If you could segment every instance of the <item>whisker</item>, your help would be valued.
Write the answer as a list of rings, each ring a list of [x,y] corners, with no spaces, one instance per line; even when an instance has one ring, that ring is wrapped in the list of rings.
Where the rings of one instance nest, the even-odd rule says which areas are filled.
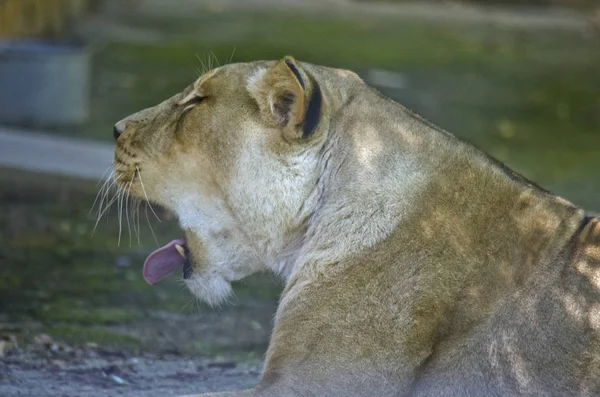
[[[140,238],[140,213],[139,215],[140,203],[142,203],[138,200],[136,200],[135,203],[135,207],[134,220],[137,219],[137,233],[136,231],[138,245],[141,245]]]
[[[107,198],[110,191],[110,190],[116,182],[114,170],[109,177],[111,179],[107,180],[107,183],[102,188],[104,191],[100,199],[99,206],[98,205],[97,217],[102,211],[102,207],[103,209],[104,202]]]
[[[236,46],[234,46],[232,53],[230,56],[228,62],[227,60],[227,64],[228,64],[232,63],[234,55],[235,55],[236,50]]]
[[[112,182],[108,185],[107,185],[101,198],[100,203],[98,208],[98,212],[96,221],[92,231],[92,236],[93,236],[102,217],[109,211],[117,196],[115,195],[109,202],[108,197],[112,188],[117,182],[115,178],[114,179],[114,174],[115,173],[111,174]]]
[[[188,306],[194,302],[196,298],[192,294],[192,297],[181,307],[180,311],[184,311]],[[183,288],[187,290],[187,288],[185,284],[185,280],[182,278],[178,280],[178,284]]]
[[[97,225],[103,216],[109,211],[111,207],[118,198],[118,190],[117,190],[110,201],[108,203],[101,213],[99,215],[96,224]],[[107,195],[108,197],[108,192]]]
[[[114,180],[109,184],[104,188],[104,190],[102,197],[101,195],[100,203],[98,207],[97,216],[98,217],[103,213],[103,209],[106,204],[107,204],[108,198],[108,197],[116,182],[116,180]]]
[[[96,207],[97,203],[101,208],[102,204],[102,199],[108,186],[110,186],[112,181],[113,181],[114,171],[111,171],[111,172],[100,188],[98,192],[90,210],[89,214],[91,214]],[[98,199],[100,199],[99,203]]]
[[[125,204],[126,218],[128,227],[129,239],[129,246],[131,247],[132,238],[131,227],[129,212],[129,208],[130,192],[135,176],[135,171],[132,175],[131,181],[129,182],[129,186],[126,192]]]
[[[146,201],[150,207],[151,210],[154,215],[159,222],[163,222],[161,220],[156,213],[151,205],[150,201],[146,192],[141,174],[141,173],[138,167],[136,165],[136,169],[137,169],[140,181],[140,184],[142,188]]]
[[[98,203],[98,200],[103,196],[104,192],[105,185],[102,185],[102,186],[98,191],[96,195],[93,203],[88,213],[88,216],[92,214],[93,213],[95,209],[97,204],[101,207],[101,203],[102,202]]]
[[[202,74],[206,73],[209,69],[207,67],[205,63],[197,53],[196,56],[198,60],[199,60],[202,66],[202,70],[203,69],[201,73]]]
[[[180,312],[184,312],[189,305],[194,301],[194,298],[192,298],[189,300],[184,304],[183,305],[180,309]]]
[[[147,222],[149,226],[151,232],[155,241],[157,246],[159,246],[159,243],[157,238],[152,227],[148,214],[148,202],[145,202],[145,214]]]
[[[108,178],[109,179],[104,180],[104,181],[99,189],[97,194],[88,214],[89,216],[93,212],[96,205],[98,201],[99,197],[101,197],[101,193],[103,192],[104,188],[109,181],[110,183],[110,174]],[[107,173],[111,170],[112,166],[109,166],[104,172],[97,183],[97,186],[103,180]],[[111,174],[112,176],[112,171]]]
[[[122,217],[123,205],[124,189],[119,186],[119,191],[117,204],[118,206],[118,217],[119,227],[118,240],[118,244],[116,245],[120,246],[120,242],[122,233]]]
[[[219,61],[217,57],[216,56],[213,51],[209,51],[209,57],[211,54],[213,59],[214,59],[217,66],[218,67],[220,67],[221,66]]]
[[[110,165],[109,165],[103,173],[99,180],[98,180],[97,184],[98,184],[105,179],[104,178],[108,172],[112,170],[113,166],[112,164]]]
[[[132,222],[134,233],[135,234],[137,239],[138,245],[140,245],[140,238],[139,217],[139,200],[133,197],[131,197],[132,201]],[[138,173],[138,169],[136,166],[136,170],[134,172],[134,176]],[[136,219],[136,215],[137,217],[137,222]],[[136,225],[137,223],[137,227],[136,229]]]
[[[201,313],[200,299],[194,296],[193,299],[196,304],[196,309],[198,314],[200,315]]]

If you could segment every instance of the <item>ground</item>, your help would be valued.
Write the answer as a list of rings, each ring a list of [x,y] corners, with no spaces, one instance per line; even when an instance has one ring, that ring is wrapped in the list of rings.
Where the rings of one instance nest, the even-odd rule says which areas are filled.
[[[186,394],[204,390],[244,387],[256,382],[281,284],[265,276],[252,278],[236,286],[236,296],[225,306],[215,309],[197,304],[179,282],[181,275],[175,275],[152,288],[142,279],[141,265],[148,250],[130,242],[126,231],[121,246],[117,246],[118,223],[115,212],[99,225],[93,237],[94,216],[87,216],[94,198],[93,185],[79,180],[45,176],[4,169],[2,175],[0,227],[3,244],[0,252],[0,396],[80,396],[125,394],[135,396],[156,396]],[[154,219],[155,234],[166,239],[179,233],[171,220],[159,223]],[[147,229],[142,228],[141,241],[153,240]]]
[[[74,129],[51,129],[56,133],[111,142],[111,124],[132,112],[157,103],[188,85],[208,63],[279,58],[290,53],[300,60],[353,69],[394,98],[462,138],[467,139],[539,184],[590,210],[600,211],[599,153],[600,131],[600,42],[596,31],[577,15],[553,13],[563,24],[508,24],[501,19],[445,18],[438,8],[418,15],[399,8],[395,13],[334,12],[334,1],[327,2],[329,8],[313,12],[309,6],[290,14],[283,6],[271,11],[262,0],[253,8],[236,11],[220,3],[185,0],[167,8],[158,0],[139,0],[143,7],[124,11],[122,7],[102,11],[79,28],[93,50],[92,117],[86,127]],[[133,220],[131,239],[125,222],[120,244],[116,244],[119,227],[116,208],[98,224],[92,237],[96,216],[90,212],[98,186],[81,180],[0,169],[0,340],[0,396],[164,396],[247,387],[257,381],[281,284],[269,275],[255,276],[235,286],[236,296],[221,308],[213,309],[196,303],[182,286],[178,274],[151,287],[142,280],[141,264],[150,250],[180,235],[169,215],[159,211],[160,223],[149,210],[148,222],[142,205],[140,226]],[[152,223],[157,243],[147,223]]]

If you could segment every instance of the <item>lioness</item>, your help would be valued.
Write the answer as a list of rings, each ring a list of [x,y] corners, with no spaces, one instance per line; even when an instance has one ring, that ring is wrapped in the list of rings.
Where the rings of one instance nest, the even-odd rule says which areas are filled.
[[[353,72],[306,64],[287,57],[281,60],[228,65],[209,71],[181,93],[152,108],[141,111],[115,124],[115,169],[117,182],[134,196],[168,207],[177,215],[185,236],[152,253],[144,265],[144,278],[152,284],[181,266],[186,285],[195,296],[214,305],[231,293],[230,282],[267,269],[284,278],[285,282],[260,383],[251,390],[211,394],[215,396],[369,396],[600,396],[600,221],[563,199],[547,193],[466,143],[439,129],[369,87]]]

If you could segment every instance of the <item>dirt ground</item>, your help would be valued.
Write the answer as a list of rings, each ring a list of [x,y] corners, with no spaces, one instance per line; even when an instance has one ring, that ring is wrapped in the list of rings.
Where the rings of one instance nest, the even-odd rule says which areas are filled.
[[[239,365],[233,361],[213,361],[173,355],[155,355],[129,356],[118,351],[104,350],[89,348],[84,351],[78,351],[61,358],[50,350],[46,358],[41,354],[22,353],[12,354],[0,361],[0,394],[4,397],[30,396],[91,397],[124,395],[134,397],[154,397],[186,395],[203,392],[233,390],[250,387],[256,383],[260,369],[260,363]]]

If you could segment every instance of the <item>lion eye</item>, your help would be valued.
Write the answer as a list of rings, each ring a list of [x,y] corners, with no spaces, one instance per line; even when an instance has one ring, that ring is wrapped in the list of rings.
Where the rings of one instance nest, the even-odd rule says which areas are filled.
[[[198,96],[192,96],[192,97],[186,100],[182,105],[186,106],[183,108],[183,112],[186,112],[191,109],[198,104],[202,102],[205,98],[206,97]]]
[[[200,103],[206,98],[202,96],[195,96],[186,102],[186,105],[195,105]]]

